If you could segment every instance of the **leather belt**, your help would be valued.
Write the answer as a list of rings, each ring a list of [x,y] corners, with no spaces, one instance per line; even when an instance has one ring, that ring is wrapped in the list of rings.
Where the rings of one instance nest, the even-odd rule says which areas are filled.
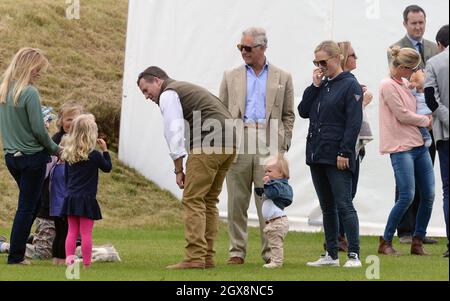
[[[267,224],[269,224],[269,223],[282,218],[284,217],[288,217],[285,215],[277,217],[276,217],[272,219],[270,219],[264,222]]]

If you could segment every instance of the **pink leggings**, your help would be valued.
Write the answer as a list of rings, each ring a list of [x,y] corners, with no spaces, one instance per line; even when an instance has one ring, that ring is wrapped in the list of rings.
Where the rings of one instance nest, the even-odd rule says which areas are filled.
[[[78,238],[79,234],[81,234],[81,248],[84,266],[89,266],[91,262],[92,248],[92,232],[94,224],[94,220],[85,217],[75,216],[68,216],[68,232],[65,244],[66,254],[66,264],[72,264],[73,262],[76,249],[76,242]]]

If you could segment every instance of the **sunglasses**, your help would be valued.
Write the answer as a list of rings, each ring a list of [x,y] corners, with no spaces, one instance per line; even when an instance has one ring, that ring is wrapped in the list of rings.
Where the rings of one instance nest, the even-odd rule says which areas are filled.
[[[238,50],[242,52],[242,50],[245,50],[247,52],[252,52],[252,49],[263,45],[259,44],[254,46],[247,46],[242,44],[238,44],[237,46]]]
[[[320,66],[324,67],[328,67],[327,66],[328,59],[329,60],[333,57],[330,57],[325,60],[322,60],[318,61],[314,60],[313,63],[316,67],[320,67]]]

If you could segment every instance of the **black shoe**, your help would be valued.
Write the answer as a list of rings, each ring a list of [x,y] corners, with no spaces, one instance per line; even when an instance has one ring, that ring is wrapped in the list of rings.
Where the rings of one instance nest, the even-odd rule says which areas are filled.
[[[28,244],[32,244],[33,243],[34,235],[30,235],[28,238],[26,243]]]
[[[447,250],[443,255],[444,258],[448,258],[449,256],[449,251]]]
[[[81,239],[79,239],[81,238],[77,239],[76,243],[76,247],[81,246]]]
[[[429,237],[424,237],[423,240],[423,244],[437,244],[438,242],[438,241]]]

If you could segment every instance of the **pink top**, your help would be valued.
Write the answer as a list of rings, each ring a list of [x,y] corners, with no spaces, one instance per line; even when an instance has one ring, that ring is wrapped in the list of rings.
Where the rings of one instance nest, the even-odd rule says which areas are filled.
[[[381,154],[387,154],[401,152],[411,150],[412,148],[424,145],[423,139],[418,127],[429,127],[430,121],[427,116],[416,114],[416,99],[407,87],[407,81],[402,85],[391,78],[387,78],[382,80],[380,88],[379,107],[379,122],[380,142],[379,146]]]

